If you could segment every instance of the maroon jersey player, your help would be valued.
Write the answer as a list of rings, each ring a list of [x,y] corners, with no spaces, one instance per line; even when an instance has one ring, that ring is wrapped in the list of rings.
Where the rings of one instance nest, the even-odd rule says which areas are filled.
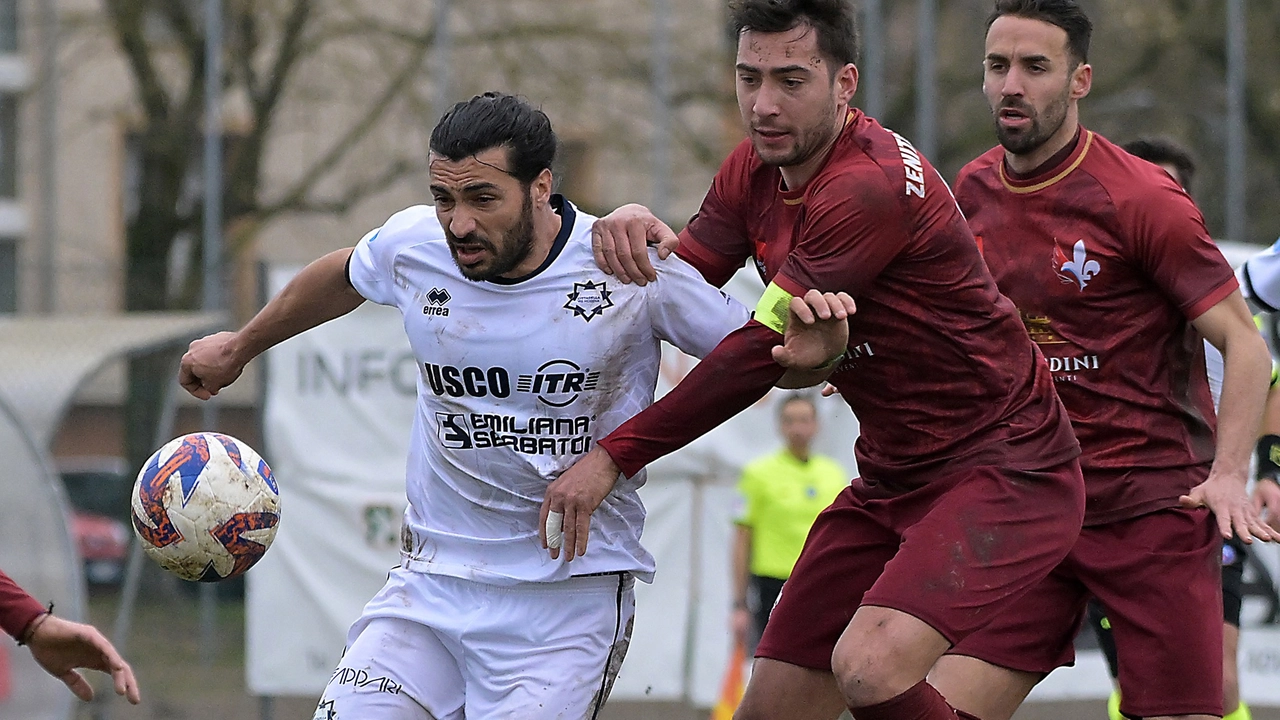
[[[862,475],[818,519],[766,628],[738,719],[835,716],[847,706],[859,720],[957,718],[956,713],[923,678],[948,647],[991,620],[1000,608],[1044,577],[1072,546],[1084,513],[1076,444],[1045,364],[1008,301],[1000,295],[948,190],[931,165],[905,140],[847,105],[856,87],[853,9],[845,0],[749,0],[733,5],[739,35],[736,90],[749,137],[724,162],[698,215],[681,235],[680,254],[718,284],[751,258],[769,285],[753,321],[729,336],[670,394],[626,424],[550,486],[544,511],[561,511],[582,540],[591,512],[617,477],[683,445],[757,400],[783,372],[770,353],[783,337],[777,310],[805,288],[849,292],[859,308],[850,319],[848,357],[831,377],[862,422],[856,452]],[[635,224],[664,232],[653,217],[633,208],[617,232]],[[565,534],[567,554],[585,549]]]
[[[951,702],[986,720],[1006,719],[1037,680],[1072,658],[1072,640],[1088,595],[1094,594],[1108,609],[1120,661],[1122,712],[1139,717],[1222,715],[1221,539],[1233,532],[1270,539],[1245,494],[1246,474],[1267,388],[1269,358],[1228,265],[1212,242],[1193,202],[1164,171],[1127,153],[1078,123],[1077,101],[1088,92],[1092,73],[1086,61],[1090,22],[1073,0],[999,0],[987,27],[984,87],[993,111],[1001,144],[962,169],[955,193],[1002,293],[1015,303],[1030,335],[1044,353],[1081,445],[1087,496],[1085,527],[1070,555],[1048,578],[978,632],[960,641],[932,676]],[[1222,350],[1226,368],[1218,436],[1205,369],[1203,338]]]

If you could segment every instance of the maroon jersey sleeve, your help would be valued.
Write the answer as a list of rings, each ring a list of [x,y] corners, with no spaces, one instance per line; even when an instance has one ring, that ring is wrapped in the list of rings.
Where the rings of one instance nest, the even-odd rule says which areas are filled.
[[[723,286],[752,254],[752,244],[748,234],[742,202],[748,196],[746,192],[750,161],[750,145],[745,140],[723,163],[697,213],[680,235],[681,243],[677,251],[680,257],[698,269],[706,280],[715,286]]]
[[[860,296],[891,260],[902,252],[913,235],[903,213],[900,194],[892,189],[879,166],[868,163],[853,166],[828,178],[810,194],[799,234],[800,241],[772,281],[793,295],[802,296],[811,287],[826,292],[846,291],[855,298]]]
[[[650,462],[686,445],[759,400],[784,375],[784,369],[773,361],[770,349],[783,339],[776,332],[753,320],[731,333],[664,397],[625,423],[599,442],[625,475],[630,477]]]
[[[1189,197],[1169,181],[1161,184],[1156,191],[1145,195],[1141,202],[1121,202],[1119,219],[1131,232],[1134,244],[1134,257],[1141,267],[1161,288],[1189,320],[1194,320],[1238,288],[1234,273],[1208,233],[1201,214]]]
[[[46,612],[46,608],[21,588],[6,574],[0,571],[0,628],[17,640],[34,619]]]

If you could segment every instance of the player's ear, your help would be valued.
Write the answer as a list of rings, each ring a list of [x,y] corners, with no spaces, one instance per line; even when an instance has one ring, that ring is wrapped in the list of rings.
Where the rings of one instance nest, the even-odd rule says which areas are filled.
[[[531,200],[536,205],[544,204],[549,202],[554,184],[553,180],[553,176],[550,169],[543,169],[535,178],[530,185]]]
[[[1092,77],[1092,66],[1086,63],[1080,63],[1072,72],[1070,81],[1071,95],[1073,99],[1081,99],[1088,95],[1091,89]]]
[[[836,72],[835,81],[837,99],[847,105],[852,99],[858,87],[859,74],[857,68],[854,64],[850,63],[845,65]]]

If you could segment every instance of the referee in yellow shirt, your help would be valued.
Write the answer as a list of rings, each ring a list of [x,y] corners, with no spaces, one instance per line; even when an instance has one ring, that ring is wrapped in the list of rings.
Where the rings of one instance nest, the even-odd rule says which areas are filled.
[[[784,399],[779,408],[779,428],[786,446],[778,452],[754,461],[746,466],[737,487],[743,504],[735,521],[737,528],[733,557],[735,603],[732,621],[734,637],[752,653],[783,584],[796,563],[812,523],[849,482],[844,469],[831,458],[811,453],[811,445],[818,431],[816,408],[812,399],[804,394],[793,394]]]

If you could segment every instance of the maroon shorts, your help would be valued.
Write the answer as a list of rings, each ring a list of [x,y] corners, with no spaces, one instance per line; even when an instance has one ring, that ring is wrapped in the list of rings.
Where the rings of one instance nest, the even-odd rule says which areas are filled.
[[[1223,694],[1222,651],[1221,539],[1209,511],[1172,508],[1104,525],[1085,527],[1067,559],[1042,582],[987,625],[955,646],[950,652],[975,657],[997,665],[1032,672],[1047,672],[1074,661],[1073,643],[1088,596],[1095,595],[1106,609],[1117,649],[1123,713],[1141,717],[1196,714],[1221,715]]]
[[[832,651],[859,605],[887,606],[921,619],[954,643],[991,621],[997,611],[1041,581],[1069,553],[1081,529],[1085,493],[1078,463],[1074,460],[1045,470],[1029,471],[976,467],[944,475],[915,490],[888,497],[877,488],[856,479],[815,521],[800,557],[770,617],[755,655],[814,669],[830,670]]]

